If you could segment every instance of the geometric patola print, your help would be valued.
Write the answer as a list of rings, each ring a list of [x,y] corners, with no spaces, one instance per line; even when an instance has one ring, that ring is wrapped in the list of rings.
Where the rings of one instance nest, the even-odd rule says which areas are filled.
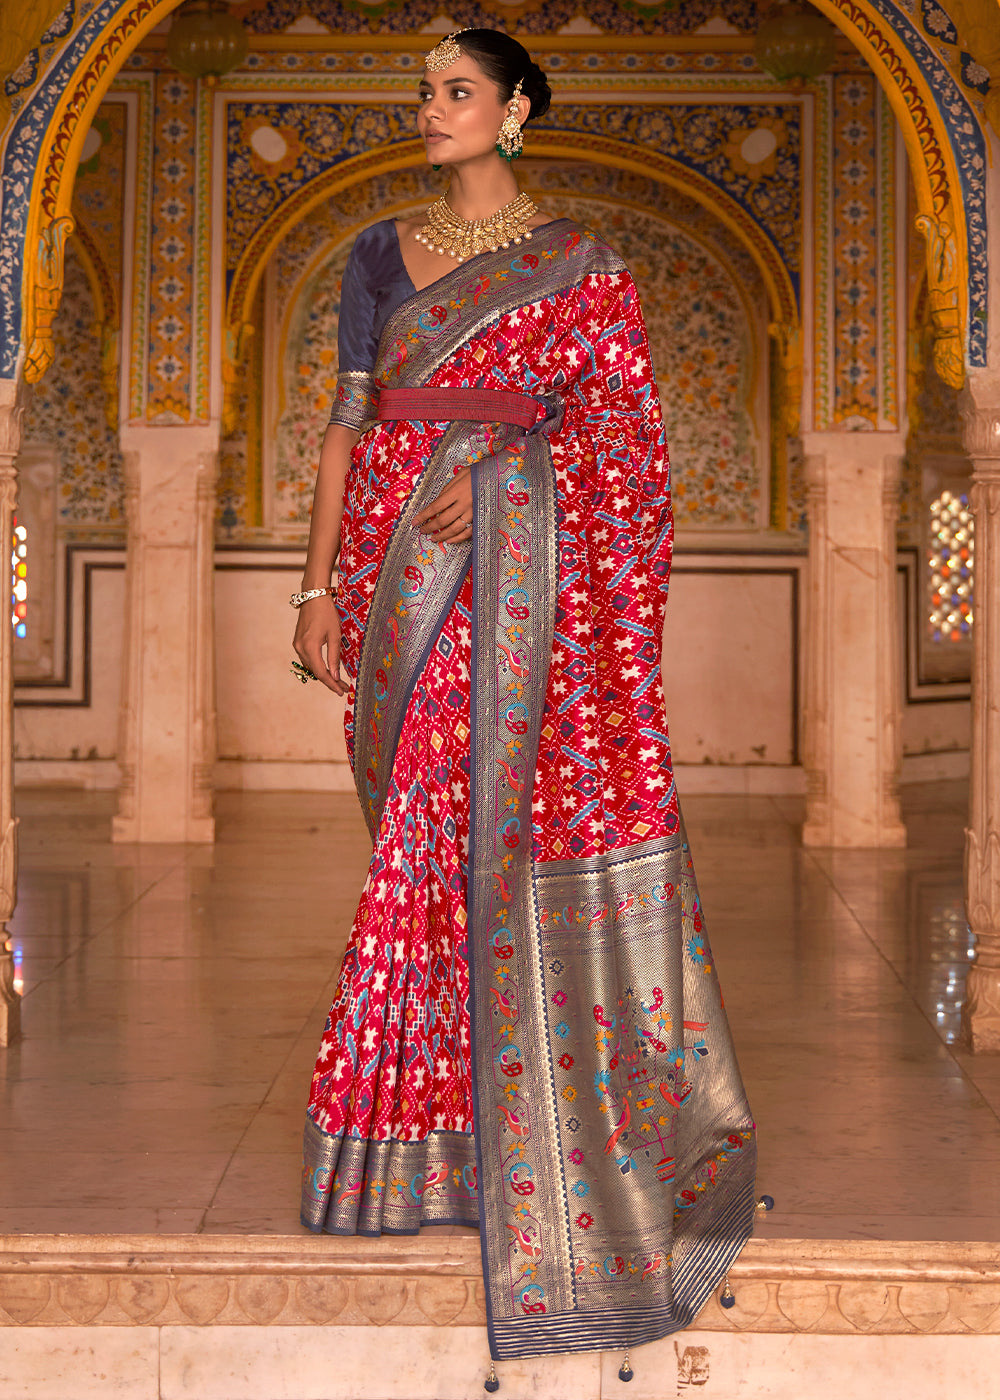
[[[768,316],[763,277],[743,242],[696,200],[655,179],[604,165],[528,158],[519,163],[518,178],[550,216],[575,217],[604,233],[631,264],[644,300],[654,363],[666,394],[678,519],[691,526],[754,528],[760,516],[761,488],[755,445],[762,432],[756,415],[767,410],[748,400],[750,386],[766,364],[762,324]],[[251,340],[235,429],[221,444],[218,519],[222,535],[231,541],[247,532],[305,535],[319,443],[326,425],[337,367],[336,323],[342,267],[356,230],[382,217],[418,211],[441,193],[443,177],[423,165],[377,175],[346,188],[309,212],[287,232],[269,262],[268,328],[258,327],[258,339],[279,347],[262,387]],[[671,339],[690,340],[703,390],[710,386],[718,411],[696,431],[690,384],[672,384],[692,356],[672,356]],[[711,287],[697,287],[696,267],[711,269]],[[264,422],[260,422],[260,387],[264,401]],[[686,235],[688,259],[679,251]]]
[[[672,498],[677,527],[758,529],[763,523],[764,484],[759,443],[767,440],[767,424],[755,428],[751,396],[762,363],[767,366],[766,322],[756,336],[734,280],[722,263],[688,233],[660,216],[589,198],[560,196],[556,202],[559,212],[593,228],[622,255],[638,287],[670,451]],[[761,322],[767,308],[758,306]]]
[[[197,110],[194,103],[195,83],[175,74],[158,76],[156,83],[152,217],[150,252],[149,361],[147,419],[162,423],[191,421],[192,413],[192,310],[196,216],[196,160]]]

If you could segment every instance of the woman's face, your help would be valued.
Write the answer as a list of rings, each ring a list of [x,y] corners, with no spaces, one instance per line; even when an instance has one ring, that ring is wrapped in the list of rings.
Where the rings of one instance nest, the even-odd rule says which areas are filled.
[[[483,72],[473,59],[463,54],[459,60],[443,71],[425,73],[418,92],[420,107],[417,119],[418,131],[425,141],[428,160],[434,164],[453,164],[480,157],[494,150],[507,105],[501,98],[499,89]]]

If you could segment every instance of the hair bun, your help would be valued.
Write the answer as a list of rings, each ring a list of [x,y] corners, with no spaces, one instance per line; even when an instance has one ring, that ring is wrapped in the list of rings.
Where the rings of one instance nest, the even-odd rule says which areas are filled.
[[[537,63],[531,61],[523,86],[522,90],[531,100],[530,119],[542,117],[549,109],[552,93],[545,73]]]

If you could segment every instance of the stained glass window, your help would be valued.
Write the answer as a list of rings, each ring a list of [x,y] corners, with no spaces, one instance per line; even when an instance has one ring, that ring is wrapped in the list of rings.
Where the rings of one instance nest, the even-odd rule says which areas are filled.
[[[973,521],[967,494],[944,490],[931,504],[931,541],[928,555],[929,571],[929,599],[928,622],[931,639],[936,642],[961,642],[970,640],[973,615],[973,577],[974,555]]]
[[[27,606],[28,584],[27,541],[27,529],[14,515],[13,524],[11,565],[12,569],[12,623],[15,637],[24,638],[27,634]]]

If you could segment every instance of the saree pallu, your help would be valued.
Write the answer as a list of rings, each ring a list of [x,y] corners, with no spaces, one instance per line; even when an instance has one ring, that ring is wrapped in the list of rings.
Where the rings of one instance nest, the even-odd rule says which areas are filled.
[[[348,736],[356,784],[376,849],[314,1077],[305,1137],[303,1223],[341,1233],[413,1230],[432,1220],[479,1223],[491,1350],[495,1358],[631,1346],[688,1326],[753,1231],[756,1136],[734,1054],[674,788],[660,674],[662,630],[672,539],[666,446],[638,298],[626,267],[606,244],[568,220],[539,228],[528,252],[483,255],[402,304],[384,327],[372,387],[353,386],[360,428],[346,498],[340,598],[345,663],[355,684]],[[546,412],[539,432],[496,423],[372,423],[372,390],[426,386],[533,394]],[[436,546],[411,523],[464,465],[474,473],[473,542]]]

